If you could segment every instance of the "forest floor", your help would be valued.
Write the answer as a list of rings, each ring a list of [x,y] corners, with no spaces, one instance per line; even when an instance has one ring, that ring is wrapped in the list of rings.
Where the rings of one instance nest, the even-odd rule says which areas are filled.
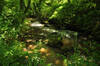
[[[50,34],[54,32],[58,32],[58,31],[50,27],[45,27],[45,25],[40,23],[35,17],[35,19],[31,18],[27,18],[25,21],[25,24],[23,29],[22,28],[22,32],[19,39],[20,39],[20,41],[24,43],[25,47],[24,45],[23,50],[24,52],[28,52],[30,54],[39,54],[40,59],[44,59],[45,60],[45,64],[50,64],[50,66],[68,66],[68,62],[69,64],[74,63],[76,63],[76,61],[74,62],[73,60],[72,62],[67,60],[70,58],[67,58],[72,56],[69,54],[65,56],[62,54],[60,53],[63,52],[58,49],[50,47],[46,45],[48,43],[49,39],[48,40],[49,34]],[[78,61],[81,60],[82,57],[85,61],[86,60],[88,59],[83,55],[81,55],[81,58],[73,55],[75,57],[73,58],[77,57],[76,59],[73,59]],[[94,62],[94,61],[90,59],[89,61],[90,63],[93,62]],[[83,62],[82,66],[86,66]],[[29,56],[25,56],[26,60],[28,57]],[[44,66],[42,65],[37,65],[40,66]],[[26,30],[23,30],[24,28]]]
[[[40,57],[41,59],[45,59],[45,63],[48,64],[50,64],[54,66],[67,66],[65,62],[65,60],[66,59],[62,58],[61,54],[59,54],[60,51],[51,47],[50,47],[44,44],[48,43],[48,39],[47,38],[48,34],[53,33],[51,32],[55,32],[57,31],[51,28],[45,27],[43,27],[45,26],[38,21],[37,20],[37,19],[28,18],[28,19],[26,19],[25,27],[26,25],[27,27],[25,28],[29,28],[28,29],[23,31],[21,36],[20,40],[26,44],[24,48],[23,47],[23,51],[28,51],[28,53],[32,54],[33,52],[33,55],[36,50],[39,54],[40,52]],[[28,22],[26,21],[28,20]]]

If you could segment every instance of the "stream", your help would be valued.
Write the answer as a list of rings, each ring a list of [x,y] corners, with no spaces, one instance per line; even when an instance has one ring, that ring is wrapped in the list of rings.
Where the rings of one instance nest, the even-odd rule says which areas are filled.
[[[62,55],[58,52],[62,52],[60,50],[50,47],[46,45],[45,44],[48,43],[50,37],[54,39],[55,39],[58,37],[56,36],[55,35],[59,34],[57,35],[64,36],[70,38],[74,40],[76,38],[75,34],[76,32],[65,30],[56,30],[53,28],[49,27],[45,27],[45,25],[40,23],[37,19],[35,19],[32,21],[32,19],[33,18],[28,18],[31,19],[31,20],[28,21],[31,21],[31,22],[27,24],[29,27],[29,29],[23,32],[25,33],[23,34],[21,39],[22,39],[23,42],[26,42],[26,50],[27,50],[31,51],[29,50],[33,48],[34,49],[36,49],[38,46],[38,49],[39,47],[38,52],[40,52],[41,56],[40,58],[42,58],[46,59],[46,63],[45,61],[46,64],[51,64],[51,66],[67,66],[66,62],[65,64],[66,59],[62,58],[65,56],[60,56]],[[34,44],[38,41],[40,43],[36,44]],[[39,66],[41,66],[40,64]],[[53,36],[54,34],[54,37]],[[44,45],[43,43],[44,42]]]

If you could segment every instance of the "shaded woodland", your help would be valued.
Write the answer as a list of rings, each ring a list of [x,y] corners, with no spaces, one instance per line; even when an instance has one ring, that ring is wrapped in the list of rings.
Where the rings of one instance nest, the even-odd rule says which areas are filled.
[[[0,0],[0,66],[99,66],[100,64],[100,0]]]

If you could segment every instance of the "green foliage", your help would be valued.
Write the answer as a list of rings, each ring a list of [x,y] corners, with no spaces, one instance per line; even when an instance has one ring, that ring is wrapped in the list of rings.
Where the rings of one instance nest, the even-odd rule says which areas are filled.
[[[78,22],[78,23],[76,23],[76,24],[81,24],[82,23],[83,24],[83,22],[81,22],[82,21],[81,19],[84,19],[85,20],[88,17],[88,15],[86,15],[86,18],[83,17],[78,17],[86,14],[84,13],[85,11],[89,10],[88,12],[89,14],[93,14],[92,12],[94,12],[94,11],[91,11],[89,9],[93,8],[93,7],[95,7],[95,4],[91,2],[86,2],[86,1],[83,1],[81,0],[81,1],[75,1],[75,0],[72,0],[72,2],[71,3],[66,3],[62,6],[62,9],[58,10],[55,11],[54,14],[50,17],[50,19],[53,19],[56,18],[57,21],[59,21],[58,23],[60,23],[63,24],[63,26],[69,23],[72,23],[72,22]],[[80,20],[79,22],[78,20]],[[78,15],[80,15],[78,16]],[[62,22],[62,21],[64,21]],[[90,23],[88,22],[88,23]],[[82,12],[82,13],[81,13]],[[90,18],[90,17],[89,17]],[[86,21],[85,21],[86,22]],[[74,24],[75,24],[75,23]]]
[[[49,23],[54,25],[57,29],[58,28],[66,29],[67,24],[69,27],[71,23],[71,27],[73,30],[75,25],[76,30],[80,29],[80,31],[83,30],[81,31],[85,31],[85,30],[89,32],[91,32],[92,35],[97,34],[99,34],[98,30],[100,25],[96,22],[100,20],[98,18],[100,15],[99,16],[100,12],[99,10],[96,10],[96,5],[92,0],[88,1],[90,0],[41,0],[43,1],[38,0],[34,1],[32,0],[31,3],[31,8],[33,12],[33,15],[37,16],[37,17],[45,23]],[[49,20],[51,22],[46,22]],[[92,26],[87,26],[90,25]]]
[[[95,15],[98,17],[100,13],[100,11],[96,10],[96,4],[91,1],[87,0],[0,0],[0,65],[3,66],[34,66],[32,65],[37,66],[40,64],[42,66],[50,66],[53,64],[46,64],[45,61],[47,59],[42,59],[40,58],[41,54],[39,53],[37,49],[33,51],[36,53],[32,54],[27,52],[23,52],[23,48],[25,47],[25,43],[20,42],[18,39],[19,34],[23,31],[26,31],[23,29],[27,29],[27,27],[24,27],[24,18],[26,18],[26,16],[34,15],[35,16],[39,19],[45,21],[46,19],[48,23],[48,20],[53,20],[56,25],[56,26],[64,28],[68,24],[76,25],[84,27],[82,30],[88,30],[91,28],[93,28],[93,32],[90,34],[95,34],[93,33],[99,34],[98,30],[97,28],[100,26],[99,23],[96,22],[94,17]],[[87,45],[84,47],[87,47],[87,48],[81,48],[85,53],[89,55],[87,59],[84,58],[87,58],[82,56],[79,54],[83,51],[79,50],[79,53],[75,53],[68,58],[70,59],[65,59],[65,63],[69,65],[70,66],[78,65],[79,66],[81,65],[86,66],[96,66],[95,62],[93,61],[99,61],[99,53],[100,53],[98,49],[100,45],[94,42],[90,43],[86,42],[82,43]],[[54,35],[47,37],[50,38],[52,43],[56,43],[54,44],[57,45],[56,42],[57,41],[61,40],[61,37],[63,37],[63,35]],[[38,42],[36,43],[40,44],[38,43],[43,44],[42,42]],[[95,18],[98,20],[99,20],[99,18]],[[29,58],[24,58],[27,56]],[[52,37],[56,37],[56,39],[54,38]],[[90,25],[92,26],[87,26]],[[94,27],[95,24],[95,29]],[[88,46],[90,47],[89,49]],[[95,36],[97,36],[96,34]],[[92,43],[92,47],[91,45]],[[92,51],[94,52],[91,52]]]
[[[19,31],[20,33],[20,29],[22,22],[21,24],[22,18],[18,16],[22,16],[22,12],[20,12],[19,7],[19,1],[18,0],[14,0],[10,1],[11,0],[5,0],[4,3],[1,3],[0,1],[0,4],[4,5],[2,6],[4,7],[0,6],[2,7],[2,11],[0,11],[0,53],[1,51],[0,56],[0,61],[1,59],[0,63],[1,65],[6,66],[7,66],[11,63],[17,60],[17,55],[18,57],[22,57],[20,56],[23,55],[23,54],[21,50],[22,50],[20,46],[21,43],[18,41],[17,40]],[[16,58],[13,57],[15,57],[16,55]]]
[[[87,58],[83,56],[81,56],[77,53],[76,53],[70,57],[70,61],[67,61],[68,65],[69,66],[89,66],[87,65],[92,66],[98,66],[95,62],[94,64],[92,57],[89,57]]]
[[[4,4],[4,0],[0,1],[0,14],[1,14],[3,7],[5,3]]]

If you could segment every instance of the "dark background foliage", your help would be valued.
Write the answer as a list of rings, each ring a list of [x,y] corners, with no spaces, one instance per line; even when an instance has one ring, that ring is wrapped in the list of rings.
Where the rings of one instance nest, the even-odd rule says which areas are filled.
[[[85,44],[80,50],[79,48],[80,54],[80,55],[77,53],[74,54],[69,57],[72,62],[73,66],[75,61],[76,65],[79,62],[83,63],[82,62],[84,61],[88,66],[88,64],[93,65],[91,62],[85,62],[85,60],[83,60],[81,53],[85,54],[89,59],[93,59],[94,65],[97,64],[100,64],[99,55],[100,51],[99,47],[100,37],[100,0],[0,0],[0,61],[1,59],[0,64],[2,66],[9,66],[9,64],[13,66],[14,66],[14,64],[19,66],[21,64],[23,65],[28,64],[31,66],[36,64],[37,66],[40,62],[43,66],[44,64],[41,63],[45,61],[39,59],[40,54],[39,53],[33,54],[35,55],[30,55],[26,52],[22,52],[24,46],[25,48],[25,43],[20,41],[19,38],[19,36],[25,32],[28,29],[26,25],[25,24],[25,19],[30,18],[34,19],[35,18],[41,23],[45,25],[47,27],[52,27],[53,29],[60,30],[66,30],[75,31],[79,34],[78,35],[77,41],[78,40],[82,39],[78,37],[83,37],[87,38],[87,40],[81,40],[83,44]],[[60,37],[60,38],[63,36],[59,36],[58,38],[51,37],[47,37],[50,38],[48,39],[55,38],[50,42],[56,46],[58,45],[56,44],[62,42],[57,39]],[[27,60],[26,61],[25,56],[29,56],[30,58]],[[81,61],[79,61],[77,60],[79,59],[77,58],[81,59]],[[28,22],[27,19],[26,21]],[[58,42],[55,41],[57,40]],[[33,63],[34,62],[36,63]]]

